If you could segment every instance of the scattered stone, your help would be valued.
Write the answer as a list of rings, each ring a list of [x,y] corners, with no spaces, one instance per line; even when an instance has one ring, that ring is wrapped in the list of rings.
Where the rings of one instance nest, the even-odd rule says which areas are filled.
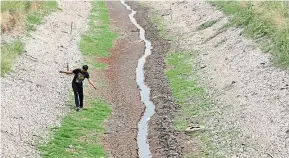
[[[207,67],[207,65],[203,65],[199,67],[202,68],[202,69]]]
[[[71,78],[68,76],[61,78],[64,74],[59,74],[58,70],[63,68],[63,60],[68,60],[74,68],[81,63],[76,61],[81,58],[78,48],[80,37],[86,30],[87,22],[87,18],[89,17],[90,3],[86,3],[79,1],[72,3],[65,1],[59,1],[59,6],[63,7],[63,12],[56,12],[45,17],[46,20],[34,31],[30,32],[31,36],[25,37],[23,41],[25,45],[25,54],[18,56],[14,63],[12,72],[1,79],[1,130],[8,131],[9,135],[1,132],[1,149],[0,157],[40,157],[39,153],[34,145],[40,142],[47,142],[49,138],[50,130],[53,127],[59,126],[61,119],[70,109],[67,103],[71,90]],[[84,27],[73,28],[80,34],[75,34],[76,41],[65,40],[72,37],[59,31],[64,30],[68,27],[62,22],[67,20],[77,21],[79,25]],[[61,43],[65,46],[70,44],[70,51],[65,54],[54,50],[60,47]],[[56,22],[59,26],[56,31],[52,27]],[[76,15],[81,13],[85,18],[81,19]],[[20,119],[10,119],[14,116]],[[56,84],[57,89],[51,87]],[[43,86],[46,88],[36,88]],[[36,133],[40,137],[35,137]],[[31,143],[32,139],[36,143]],[[37,37],[41,37],[40,41]]]
[[[199,131],[203,129],[205,127],[197,126],[193,126],[189,127],[186,129],[185,130],[186,133],[191,133]]]
[[[160,15],[163,16],[167,16],[171,14],[171,11],[169,10],[164,10],[162,14]]]
[[[139,32],[139,29],[135,28],[136,29],[131,30],[131,32]]]

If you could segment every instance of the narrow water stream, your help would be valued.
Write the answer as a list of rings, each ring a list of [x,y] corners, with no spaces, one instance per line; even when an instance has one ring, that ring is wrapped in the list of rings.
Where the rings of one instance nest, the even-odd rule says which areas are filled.
[[[133,17],[136,13],[136,11],[132,10],[130,6],[126,4],[124,0],[121,0],[121,2],[127,9],[131,11],[131,14],[129,14],[129,17],[131,21],[140,31],[139,38],[145,42],[145,50],[144,54],[138,61],[138,65],[136,69],[136,81],[138,86],[140,90],[141,100],[144,103],[145,107],[145,111],[143,116],[139,122],[138,127],[138,132],[137,141],[139,150],[139,154],[138,152],[140,158],[149,158],[151,157],[151,153],[149,149],[149,145],[147,140],[148,130],[148,120],[149,122],[151,116],[155,113],[155,106],[151,100],[150,99],[150,88],[146,85],[145,84],[144,79],[145,81],[144,70],[144,66],[146,59],[150,54],[151,56],[151,48],[152,50],[151,42],[145,38],[145,30],[137,23],[135,18]]]

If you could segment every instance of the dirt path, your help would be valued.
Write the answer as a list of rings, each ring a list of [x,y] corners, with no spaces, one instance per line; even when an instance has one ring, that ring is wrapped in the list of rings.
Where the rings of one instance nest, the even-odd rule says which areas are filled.
[[[105,149],[109,151],[112,157],[118,158],[124,158],[122,157],[131,158],[138,157],[138,151],[137,142],[136,142],[138,122],[143,112],[144,107],[140,100],[139,91],[137,85],[135,72],[137,65],[138,58],[143,54],[144,48],[144,44],[139,40],[137,28],[130,22],[128,15],[129,13],[125,7],[118,1],[113,2],[108,0],[106,3],[110,13],[110,21],[112,26],[119,36],[110,52],[111,52],[111,56],[109,58],[105,58],[98,60],[108,64],[108,68],[102,72],[104,74],[107,86],[103,91],[102,95],[112,106],[113,110],[112,115],[106,125],[107,134],[105,136],[103,140]]]
[[[2,78],[1,95],[1,157],[39,157],[36,146],[40,140],[47,140],[50,128],[59,125],[59,117],[63,116],[68,110],[67,104],[69,99],[69,95],[71,87],[71,78],[57,73],[61,69],[66,69],[66,62],[69,62],[71,68],[79,65],[81,57],[78,49],[78,45],[82,32],[86,31],[90,6],[90,2],[77,2],[59,1],[59,6],[62,10],[56,12],[45,18],[44,23],[39,26],[35,32],[31,33],[31,37],[25,38],[25,52],[17,60],[13,68],[13,72]],[[73,30],[70,35],[70,25],[72,20],[73,22]]]
[[[214,156],[223,155],[230,157],[288,157],[289,152],[288,147],[288,131],[289,113],[288,109],[289,99],[288,97],[289,93],[288,87],[289,81],[289,76],[288,72],[273,67],[271,62],[270,55],[262,52],[253,41],[247,39],[242,36],[242,30],[234,28],[220,30],[227,22],[227,17],[206,2],[200,1],[173,1],[170,3],[160,2],[154,2],[146,3],[159,14],[164,16],[166,25],[169,33],[180,39],[179,50],[184,51],[194,50],[198,52],[197,57],[197,64],[203,84],[213,99],[213,109],[210,111],[214,114],[206,121],[207,130],[215,133],[212,139],[212,143],[217,146],[220,150],[214,153]],[[203,23],[212,20],[219,21],[211,27],[199,31],[195,28]],[[172,11],[172,19],[167,15]]]

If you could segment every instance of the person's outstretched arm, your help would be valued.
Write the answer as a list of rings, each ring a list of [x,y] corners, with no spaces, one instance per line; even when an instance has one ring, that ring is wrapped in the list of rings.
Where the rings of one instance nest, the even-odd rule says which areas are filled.
[[[58,71],[61,73],[69,74],[73,74],[73,72],[71,71]]]
[[[93,82],[89,79],[88,80],[88,81],[93,88],[96,89],[96,88]]]

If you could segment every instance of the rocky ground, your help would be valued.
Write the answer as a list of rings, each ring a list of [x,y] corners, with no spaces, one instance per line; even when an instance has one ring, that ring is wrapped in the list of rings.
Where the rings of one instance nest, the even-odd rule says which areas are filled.
[[[112,107],[112,114],[105,124],[106,129],[106,133],[102,140],[105,148],[110,155],[110,157],[120,158],[127,157],[138,157],[138,148],[136,139],[137,137],[138,123],[144,110],[144,106],[140,99],[139,90],[137,86],[135,70],[136,70],[138,58],[144,53],[144,43],[140,42],[137,29],[130,21],[128,16],[130,12],[118,1],[107,1],[106,3],[110,16],[110,24],[113,31],[117,33],[119,37],[115,42],[113,47],[110,51],[110,56],[106,58],[102,58],[98,59],[99,62],[107,64],[107,68],[99,72],[97,76],[102,76],[104,82],[106,86],[100,87],[98,91],[101,91],[100,97],[105,99]]]
[[[210,141],[212,152],[207,151],[211,157],[221,156],[234,157],[286,157],[289,153],[287,145],[288,139],[289,105],[289,76],[288,72],[272,66],[271,57],[260,50],[254,42],[243,37],[241,29],[232,27],[224,29],[228,19],[224,14],[206,2],[200,1],[151,1],[142,3],[150,8],[138,5],[135,1],[128,4],[137,11],[136,20],[146,31],[146,36],[152,43],[153,48],[152,55],[148,57],[145,67],[146,82],[151,89],[151,97],[156,107],[156,114],[151,118],[148,139],[153,157],[183,157],[182,151],[196,151],[187,137],[180,137],[180,133],[176,132],[172,126],[172,121],[178,108],[173,102],[173,98],[164,73],[165,66],[164,61],[165,55],[174,48],[178,51],[197,52],[195,62],[191,64],[197,69],[198,83],[205,88],[212,101],[212,106],[204,122],[206,136]],[[11,73],[2,78],[1,93],[1,157],[40,157],[35,146],[41,141],[47,140],[49,136],[49,129],[59,125],[59,118],[68,111],[67,103],[69,99],[72,78],[58,73],[59,69],[66,69],[66,62],[72,68],[80,66],[81,57],[78,47],[80,35],[86,31],[90,6],[89,2],[77,2],[59,1],[60,11],[50,14],[30,37],[25,37],[25,52],[18,57]],[[119,36],[110,52],[112,56],[98,60],[109,65],[106,69],[93,72],[92,76],[97,76],[97,95],[112,105],[113,111],[112,116],[105,122],[106,132],[102,140],[111,157],[138,157],[137,136],[137,124],[142,115],[144,107],[140,100],[139,91],[136,83],[135,74],[138,59],[144,52],[144,43],[140,41],[137,28],[131,23],[128,17],[129,11],[119,2],[107,1],[107,5],[110,13],[110,20],[113,30],[117,32]],[[163,40],[160,36],[158,27],[150,21],[149,11],[162,17],[166,32],[174,38],[169,41]],[[199,25],[212,20],[217,21],[213,26],[200,30],[196,29]],[[73,20],[73,27],[71,35],[70,28]],[[209,148],[203,147],[198,153]]]
[[[59,70],[66,70],[67,61],[71,69],[80,66],[81,56],[78,48],[78,44],[80,39],[80,35],[86,31],[90,7],[90,2],[79,2],[59,1],[59,11],[53,13],[45,18],[43,23],[28,37],[24,37],[25,48],[25,52],[17,58],[15,65],[14,63],[13,71],[2,78],[1,93],[1,157],[39,157],[36,147],[40,140],[45,142],[49,135],[49,129],[59,125],[59,120],[69,109],[67,106],[70,94],[72,77],[59,74]],[[71,35],[70,33],[71,22],[73,22]]]
[[[137,11],[136,18],[137,22],[145,29],[146,33],[146,38],[151,41],[152,45],[152,53],[149,57],[148,55],[145,66],[145,81],[147,85],[151,88],[151,99],[155,105],[155,109],[156,113],[154,114],[149,122],[149,129],[148,140],[150,145],[150,149],[152,153],[152,157],[160,158],[175,157],[181,157],[182,150],[180,144],[177,133],[172,126],[172,120],[176,111],[179,108],[173,102],[172,94],[169,87],[168,80],[164,74],[165,66],[165,57],[169,50],[170,46],[169,42],[161,38],[157,26],[151,22],[151,18],[149,16],[149,8],[141,6],[137,3],[133,2],[129,2],[133,9]]]
[[[287,157],[289,153],[288,146],[288,128],[289,114],[288,107],[289,101],[288,94],[289,75],[287,71],[276,68],[272,64],[270,55],[263,53],[254,42],[242,36],[242,29],[231,27],[227,29],[223,29],[228,20],[224,14],[206,2],[202,1],[169,1],[171,2],[153,1],[155,2],[144,3],[151,8],[157,14],[163,16],[166,29],[168,34],[172,34],[175,39],[174,42],[178,42],[178,51],[192,51],[197,52],[196,64],[193,66],[198,68],[199,84],[203,86],[211,97],[213,106],[210,112],[212,114],[207,119],[205,124],[206,130],[210,132],[211,142],[217,149],[212,156],[244,157]],[[198,26],[213,19],[218,21],[212,26],[203,30],[197,30]]]
[[[144,43],[140,41],[138,29],[131,23],[128,16],[130,12],[119,2],[106,2],[110,13],[112,27],[121,36],[116,41],[114,46],[111,50],[111,57],[99,59],[99,61],[108,64],[108,69],[98,71],[100,77],[103,75],[106,86],[99,89],[102,91],[100,95],[108,101],[112,105],[113,111],[112,115],[105,124],[107,132],[103,139],[104,145],[111,157],[138,157],[137,137],[138,123],[142,115],[145,106],[140,102],[139,90],[136,83],[136,75],[135,71],[137,66],[137,62],[140,56],[144,54]],[[171,116],[176,107],[172,103],[171,91],[169,91],[168,84],[163,72],[164,68],[164,56],[169,47],[168,43],[159,37],[157,29],[150,21],[147,10],[140,7],[133,2],[128,2],[137,12],[136,19],[142,27],[147,30],[146,36],[151,40],[153,45],[152,56],[148,57],[145,66],[146,82],[151,89],[151,93],[152,100],[155,104],[157,113],[150,121],[149,138],[150,149],[153,157],[180,157],[180,149],[177,143],[177,139],[171,125]]]

